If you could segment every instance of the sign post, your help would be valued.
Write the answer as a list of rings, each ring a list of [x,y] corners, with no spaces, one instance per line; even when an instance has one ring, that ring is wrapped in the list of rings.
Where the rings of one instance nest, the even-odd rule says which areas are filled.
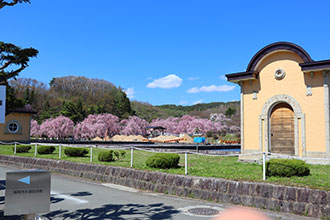
[[[4,216],[13,215],[25,215],[23,219],[32,219],[39,213],[44,213],[50,211],[50,189],[51,175],[50,171],[42,170],[26,170],[22,171],[6,172],[6,183]]]
[[[6,102],[6,86],[2,85],[0,85],[0,124],[4,124],[5,122],[5,118]]]

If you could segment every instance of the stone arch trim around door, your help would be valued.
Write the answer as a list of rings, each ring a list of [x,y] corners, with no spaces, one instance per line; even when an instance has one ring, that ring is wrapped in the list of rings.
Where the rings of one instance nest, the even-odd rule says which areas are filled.
[[[294,140],[295,156],[299,156],[299,143],[301,143],[302,151],[302,156],[306,156],[306,145],[305,130],[306,132],[305,125],[305,116],[301,109],[300,105],[293,97],[283,94],[279,94],[281,95],[276,95],[268,99],[265,103],[262,109],[261,115],[259,117],[259,151],[262,152],[263,150],[263,145],[266,152],[269,152],[270,146],[269,147],[270,139],[269,122],[270,116],[270,112],[273,107],[279,103],[285,103],[289,104],[292,108],[294,112]],[[299,130],[301,134],[301,138],[299,141]],[[300,127],[299,124],[299,119],[300,121]]]

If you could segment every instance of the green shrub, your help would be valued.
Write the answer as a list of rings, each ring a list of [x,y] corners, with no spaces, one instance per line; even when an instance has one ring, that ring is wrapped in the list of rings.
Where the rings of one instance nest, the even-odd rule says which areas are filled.
[[[126,154],[126,151],[124,150],[119,150],[120,158],[125,158]]]
[[[55,150],[56,148],[53,146],[39,146],[37,149],[38,154],[52,154]]]
[[[89,152],[89,150],[85,148],[68,147],[67,147],[64,149],[64,153],[68,156],[75,157],[81,157],[86,156]]]
[[[120,155],[118,151],[113,151],[113,155],[115,159],[116,158],[118,161],[120,159]]]
[[[180,158],[180,156],[176,154],[168,153],[158,153],[156,154],[151,156],[146,160],[146,164],[148,167],[155,168],[165,169],[172,168],[177,168]]]
[[[31,148],[31,146],[27,145],[18,145],[20,146],[16,146],[16,153],[28,153]],[[13,147],[13,151],[15,151],[15,147]]]
[[[310,170],[309,167],[304,161],[295,159],[272,159],[266,162],[266,175],[269,176],[279,176],[283,177],[300,176],[305,176],[310,174]]]
[[[108,162],[115,161],[114,155],[114,151],[112,150],[108,150],[110,151],[103,151],[98,154],[98,160],[104,162]]]
[[[122,158],[126,158],[125,157],[126,152],[123,150],[115,151],[117,150],[110,150],[108,151],[104,151],[99,153],[98,158],[99,161],[108,162],[109,162],[122,159]]]

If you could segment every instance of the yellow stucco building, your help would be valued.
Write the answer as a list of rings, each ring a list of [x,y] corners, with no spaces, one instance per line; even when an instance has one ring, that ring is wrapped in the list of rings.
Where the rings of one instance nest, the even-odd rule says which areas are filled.
[[[268,45],[255,54],[251,60],[245,72],[227,74],[226,76],[228,81],[239,84],[241,89],[241,149],[242,153],[240,158],[244,159],[244,154],[258,152],[269,152],[304,157],[330,157],[329,90],[330,60],[314,61],[306,51],[299,46],[292,43],[284,42],[279,42]]]
[[[30,133],[31,121],[32,115],[37,113],[28,105],[27,105],[23,108],[19,109],[11,110],[6,114],[5,118],[5,122],[4,124],[0,124],[0,141],[9,142],[13,141],[22,142],[30,142]]]

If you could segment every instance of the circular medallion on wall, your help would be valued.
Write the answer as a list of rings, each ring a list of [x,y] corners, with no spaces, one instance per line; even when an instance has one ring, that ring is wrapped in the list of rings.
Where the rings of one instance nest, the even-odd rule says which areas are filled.
[[[285,76],[285,71],[283,69],[279,68],[275,71],[274,75],[275,77],[275,79],[280,80],[284,78]]]

